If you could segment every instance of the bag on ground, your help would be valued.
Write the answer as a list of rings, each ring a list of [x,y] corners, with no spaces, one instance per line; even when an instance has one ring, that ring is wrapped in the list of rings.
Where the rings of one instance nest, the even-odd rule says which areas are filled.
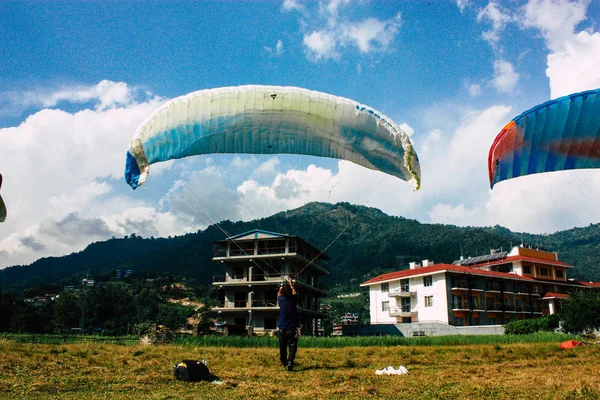
[[[173,371],[175,376],[178,380],[187,381],[193,381],[212,380],[213,376],[210,372],[208,368],[202,361],[192,360],[184,360],[173,367]]]

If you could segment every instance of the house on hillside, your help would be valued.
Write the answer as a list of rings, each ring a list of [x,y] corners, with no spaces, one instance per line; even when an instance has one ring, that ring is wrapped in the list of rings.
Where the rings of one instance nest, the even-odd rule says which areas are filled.
[[[509,251],[492,251],[489,255],[458,260],[450,264],[438,264],[425,260],[421,263],[410,263],[410,269],[381,275],[360,284],[369,288],[371,324],[434,324],[461,327],[500,325],[519,319],[536,318],[558,312],[561,306],[561,301],[567,298],[569,292],[575,289],[600,289],[600,283],[576,281],[568,278],[568,271],[572,270],[573,266],[560,261],[555,253],[518,246]]]
[[[213,309],[224,322],[247,327],[256,334],[268,334],[277,331],[279,312],[279,307],[277,303],[277,293],[281,284],[291,277],[295,280],[295,286],[300,295],[300,302],[298,306],[299,318],[305,335],[317,334],[321,320],[328,317],[319,304],[319,298],[327,295],[321,279],[329,274],[329,257],[297,236],[264,231],[257,229],[215,242],[213,261],[221,263],[225,270],[225,275],[214,277],[212,286],[218,290],[219,304]]]

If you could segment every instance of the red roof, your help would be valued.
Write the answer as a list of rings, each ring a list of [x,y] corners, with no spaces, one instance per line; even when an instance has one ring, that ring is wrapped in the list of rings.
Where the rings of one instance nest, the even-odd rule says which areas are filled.
[[[491,262],[473,264],[478,266],[487,265],[494,265],[503,264],[508,262],[519,261],[526,261],[541,264],[553,265],[558,266],[562,266],[568,268],[573,268],[573,266],[567,263],[552,260],[548,260],[530,257],[519,255],[514,256],[510,256],[503,259]]]
[[[435,264],[435,265],[400,271],[383,274],[362,283],[361,286],[365,286],[377,283],[410,277],[424,275],[428,275],[440,272],[452,272],[476,275],[510,279],[514,279],[535,282],[537,281],[532,278],[509,273],[482,270],[477,268],[462,266],[451,264]]]
[[[582,286],[591,287],[600,288],[600,282],[590,282],[576,281],[576,283],[582,285]]]
[[[545,293],[542,299],[552,299],[556,298],[561,299],[568,298],[568,294],[556,293],[552,292],[549,292]]]

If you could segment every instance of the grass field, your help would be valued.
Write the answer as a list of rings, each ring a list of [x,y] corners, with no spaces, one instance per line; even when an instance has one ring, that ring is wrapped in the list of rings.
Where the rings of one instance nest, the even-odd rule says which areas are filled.
[[[200,346],[194,343],[160,346],[123,345],[100,343],[45,344],[19,343],[13,340],[0,339],[0,398],[23,399],[263,399],[271,398],[292,399],[362,399],[366,398],[399,399],[600,399],[600,346],[581,347],[569,350],[559,350],[557,341],[549,341],[545,336],[531,336],[520,343],[506,342],[506,336],[497,336],[497,343],[485,343],[494,339],[473,339],[474,344],[426,343],[417,339],[398,345],[337,347],[315,346],[308,348],[302,346],[302,340],[309,346],[311,338],[301,338],[296,370],[290,373],[278,366],[278,350],[273,347],[232,347]],[[207,358],[209,369],[226,383],[222,385],[214,385],[207,382],[186,383],[175,380],[172,374],[172,365],[184,359],[196,359]],[[376,376],[375,370],[389,365],[404,365],[411,373],[401,376]]]

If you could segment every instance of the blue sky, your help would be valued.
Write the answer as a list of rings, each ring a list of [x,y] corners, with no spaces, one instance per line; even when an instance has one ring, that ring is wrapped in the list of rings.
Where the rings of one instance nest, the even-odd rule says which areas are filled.
[[[249,220],[316,201],[345,201],[377,207],[387,213],[416,219],[422,222],[477,226],[502,225],[517,231],[549,233],[600,221],[597,189],[600,177],[596,171],[575,171],[516,179],[489,190],[486,167],[487,151],[498,131],[520,112],[551,98],[600,86],[600,4],[586,0],[472,1],[387,1],[335,0],[306,2],[287,0],[242,2],[3,2],[0,10],[0,172],[5,177],[1,193],[10,211],[6,222],[0,225],[0,267],[31,262],[42,256],[66,254],[81,249],[90,242],[135,233],[144,236],[165,236],[192,232],[220,219]],[[421,160],[423,188],[415,193],[405,182],[337,160],[292,156],[208,156],[165,163],[154,169],[145,190],[131,191],[122,178],[125,153],[136,126],[164,101],[197,90],[247,84],[298,86],[354,99],[388,115],[408,132]]]

